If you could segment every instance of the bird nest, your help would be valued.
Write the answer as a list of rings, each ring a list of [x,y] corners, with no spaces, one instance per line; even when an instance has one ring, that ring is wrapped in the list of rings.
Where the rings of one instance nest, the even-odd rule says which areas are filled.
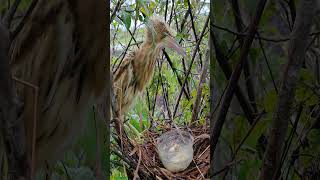
[[[125,158],[130,167],[129,170],[128,175],[132,177],[137,177],[138,175],[142,179],[185,179],[207,179],[209,167],[210,159],[209,132],[208,127],[204,126],[199,126],[197,127],[188,127],[180,128],[181,130],[189,132],[194,138],[193,151],[194,150],[193,159],[187,169],[179,172],[173,173],[166,169],[164,167],[159,157],[156,146],[157,138],[161,136],[165,132],[172,130],[172,128],[166,127],[161,127],[162,132],[158,132],[150,130],[144,131],[142,135],[143,137],[143,143],[138,143],[135,141],[128,138],[123,138],[123,144],[127,146],[127,154],[122,150],[122,156],[126,156]]]

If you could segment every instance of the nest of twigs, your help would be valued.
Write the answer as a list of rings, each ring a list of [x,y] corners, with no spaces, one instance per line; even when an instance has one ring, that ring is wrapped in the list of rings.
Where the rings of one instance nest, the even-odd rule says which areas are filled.
[[[137,178],[139,176],[140,179],[151,179],[149,178],[158,179],[207,179],[209,169],[210,159],[209,132],[208,127],[204,126],[199,126],[197,127],[180,127],[181,130],[188,131],[194,138],[194,146],[193,144],[194,153],[193,160],[188,167],[188,168],[183,171],[175,173],[170,172],[169,170],[165,169],[159,157],[156,147],[157,138],[161,136],[165,132],[172,130],[172,128],[166,127],[161,127],[162,132],[156,132],[151,130],[147,130],[143,132],[143,143],[137,143],[133,140],[127,138],[123,138],[122,141],[125,146],[127,146],[127,153],[122,152],[122,156],[127,159],[127,163],[133,167],[128,168],[132,171],[127,173],[132,176]]]

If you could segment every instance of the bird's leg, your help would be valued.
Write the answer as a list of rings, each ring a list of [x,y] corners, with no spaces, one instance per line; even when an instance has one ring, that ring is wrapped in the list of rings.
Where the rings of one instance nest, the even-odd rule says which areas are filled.
[[[31,83],[17,78],[18,77],[13,76],[12,79],[19,83],[23,84],[24,85],[33,89],[34,91],[34,102],[33,107],[34,105],[33,111],[34,109],[33,116],[33,123],[32,140],[32,147],[31,162],[30,175],[31,179],[34,179],[35,175],[35,153],[36,135],[36,131],[37,113],[38,101],[38,97],[39,87]]]
[[[122,88],[118,87],[119,86],[114,86],[114,89],[116,89],[118,98],[113,99],[117,102],[114,102],[114,117],[116,126],[115,126],[117,133],[118,134],[120,139],[120,145],[122,150],[123,148],[123,129],[122,122],[125,122],[122,119],[121,107],[122,101]]]

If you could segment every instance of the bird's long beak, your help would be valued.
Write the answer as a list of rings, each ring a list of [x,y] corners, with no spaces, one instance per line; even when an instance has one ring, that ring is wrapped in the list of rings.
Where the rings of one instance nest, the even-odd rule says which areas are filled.
[[[174,38],[170,36],[169,36],[165,38],[165,42],[164,45],[165,47],[173,49],[175,51],[184,57],[186,57],[186,53],[184,49],[185,48],[182,48]]]

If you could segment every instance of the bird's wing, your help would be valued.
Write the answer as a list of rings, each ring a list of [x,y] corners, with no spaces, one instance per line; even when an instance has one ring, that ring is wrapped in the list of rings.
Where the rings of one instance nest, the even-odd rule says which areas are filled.
[[[117,101],[121,106],[119,106],[120,110],[122,109],[120,108],[125,108],[122,106],[128,102],[125,101],[127,101],[125,97],[127,97],[127,91],[130,87],[132,83],[133,81],[134,83],[134,60],[136,57],[136,53],[134,50],[127,55],[121,63],[117,70],[114,74],[114,86],[115,90],[114,90]]]

